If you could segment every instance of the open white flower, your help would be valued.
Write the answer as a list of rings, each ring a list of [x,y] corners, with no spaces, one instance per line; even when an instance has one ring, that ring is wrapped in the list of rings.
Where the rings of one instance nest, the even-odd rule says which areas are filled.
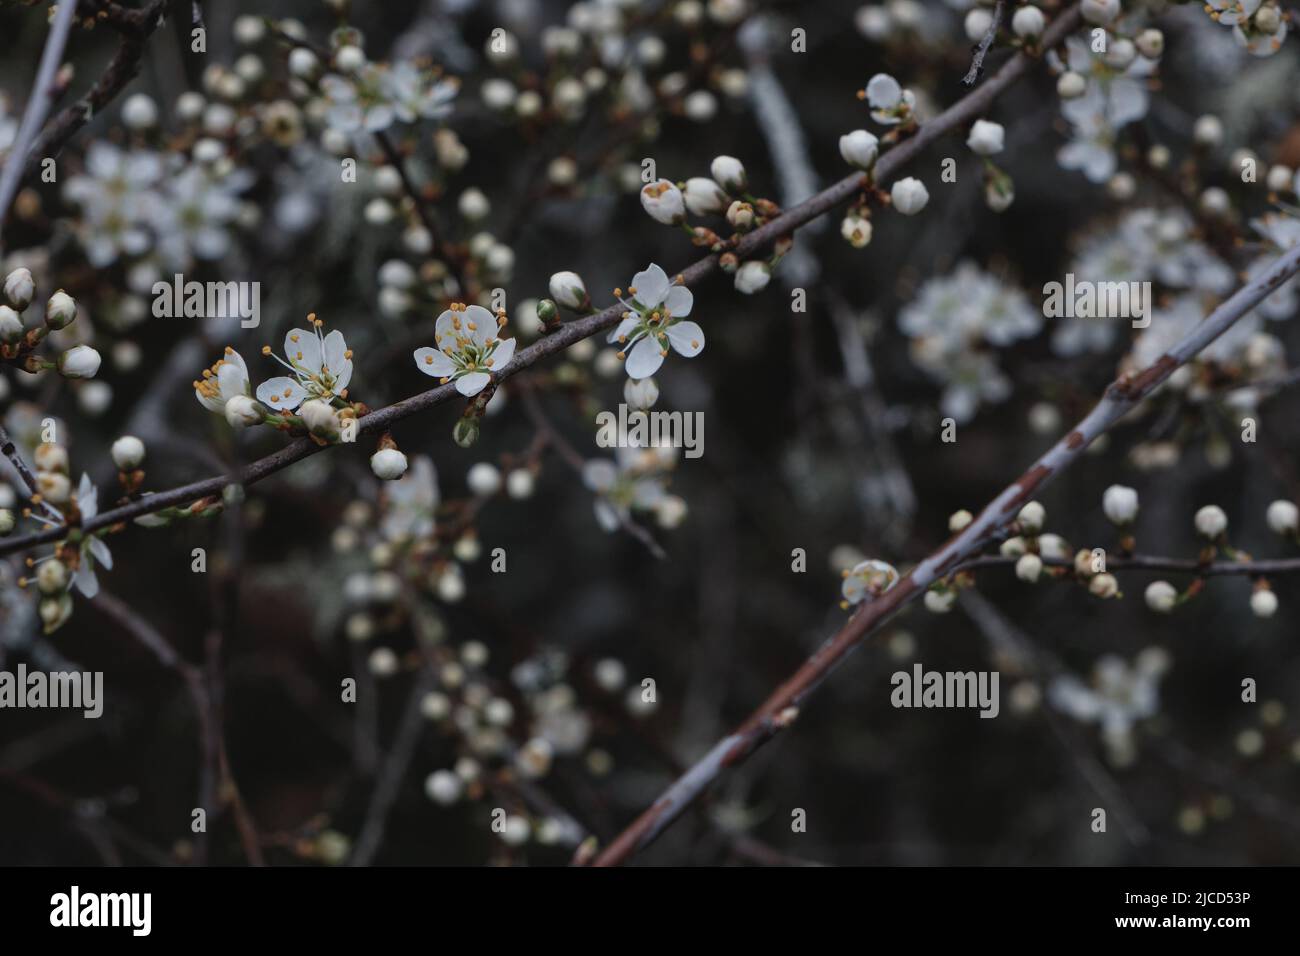
[[[92,598],[97,594],[99,586],[94,568],[97,562],[107,570],[112,570],[113,560],[109,548],[100,538],[93,534],[85,534],[80,541],[80,560],[73,576],[73,586],[88,598]],[[88,475],[83,472],[76,497],[77,505],[84,524],[98,515],[97,489],[91,482]]]
[[[642,379],[653,375],[660,367],[670,347],[685,357],[693,357],[703,350],[705,342],[704,334],[698,323],[681,320],[691,312],[694,295],[686,287],[674,283],[659,265],[652,264],[646,269],[636,274],[628,290],[631,300],[620,300],[627,308],[622,321],[611,331],[608,342],[621,344],[620,357],[626,357],[626,371],[631,378]]]
[[[380,522],[380,529],[386,539],[396,541],[422,538],[432,534],[435,527],[435,513],[440,500],[435,469],[432,460],[426,456],[418,455],[411,458],[410,467],[399,480],[389,481],[384,487],[384,514]]]
[[[664,471],[666,462],[656,449],[620,444],[616,452],[617,462],[606,459],[592,459],[585,463],[582,472],[583,484],[596,495],[592,505],[598,522],[605,532],[614,532],[630,518],[632,510],[652,510],[657,508],[666,498]]]
[[[293,377],[279,376],[265,381],[256,389],[257,398],[273,410],[292,411],[308,399],[321,399],[327,402],[343,397],[352,375],[351,351],[347,349],[343,334],[337,330],[323,336],[321,331],[322,322],[309,315],[313,330],[290,329],[284,341],[285,359],[273,356],[293,373]],[[265,346],[262,354],[273,355],[270,346]]]
[[[896,125],[910,118],[915,101],[915,95],[909,90],[903,89],[895,78],[887,74],[879,73],[872,77],[861,95],[867,100],[873,120],[883,125]]]
[[[850,604],[856,604],[876,597],[893,586],[899,579],[899,572],[891,565],[878,559],[868,559],[859,563],[843,574],[842,593],[845,601]]]
[[[193,383],[197,400],[211,412],[224,413],[227,404],[234,396],[250,396],[250,383],[246,364],[237,351],[227,345],[221,359],[203,372],[202,378]]]
[[[424,374],[439,378],[442,383],[454,380],[457,391],[468,397],[476,395],[488,385],[492,373],[508,364],[514,355],[516,340],[499,338],[498,332],[505,322],[504,312],[497,318],[483,306],[455,303],[438,317],[435,327],[435,341],[437,348],[425,347],[415,350],[414,357],[417,367]]]

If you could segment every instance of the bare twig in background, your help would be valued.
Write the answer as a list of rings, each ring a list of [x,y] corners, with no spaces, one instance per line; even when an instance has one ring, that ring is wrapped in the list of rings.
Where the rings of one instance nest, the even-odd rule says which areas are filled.
[[[18,188],[32,143],[43,125],[50,104],[56,76],[76,10],[76,0],[61,0],[48,35],[23,117],[3,170],[0,174],[0,232],[2,232],[11,205]],[[38,149],[33,158],[43,155]]]
[[[962,81],[965,86],[972,87],[977,83],[983,72],[983,66],[985,58],[1000,27],[1004,11],[1005,0],[997,0],[992,13],[992,17],[989,27],[975,49],[971,65]]]

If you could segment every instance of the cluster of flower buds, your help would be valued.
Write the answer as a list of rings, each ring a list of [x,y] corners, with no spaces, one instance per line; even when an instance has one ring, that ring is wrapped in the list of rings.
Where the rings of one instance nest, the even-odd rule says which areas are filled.
[[[65,350],[54,360],[45,359],[33,354],[42,341],[53,333],[60,333],[73,323],[79,313],[76,301],[60,288],[46,302],[43,320],[40,324],[25,322],[23,314],[31,304],[35,295],[35,282],[28,268],[18,268],[8,274],[4,282],[3,291],[6,304],[0,305],[0,360],[15,364],[29,372],[34,373],[55,368],[63,377],[81,379],[95,377],[101,362],[101,355],[93,348],[84,344],[75,345]]]

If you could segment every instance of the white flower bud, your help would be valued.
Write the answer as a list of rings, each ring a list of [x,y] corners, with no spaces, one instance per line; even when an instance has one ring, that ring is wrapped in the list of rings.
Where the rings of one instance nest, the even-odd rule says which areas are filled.
[[[136,93],[127,98],[123,103],[122,112],[123,123],[129,128],[135,130],[144,130],[152,128],[156,125],[158,118],[158,109],[153,99],[144,93]]]
[[[1120,37],[1112,40],[1106,52],[1102,57],[1105,64],[1113,69],[1120,71],[1126,70],[1137,57],[1137,50],[1133,42],[1125,38]]]
[[[289,53],[288,64],[289,70],[292,75],[303,79],[310,79],[316,75],[320,67],[319,60],[312,51],[304,47],[296,47]]]
[[[501,478],[499,470],[492,463],[480,462],[471,467],[467,475],[467,483],[471,492],[476,496],[483,497],[495,494],[501,488]]]
[[[1159,580],[1148,585],[1144,594],[1145,604],[1153,611],[1160,613],[1170,613],[1175,607],[1178,596],[1178,591],[1174,586],[1164,580]]]
[[[743,164],[736,158],[724,155],[716,157],[710,165],[710,173],[713,180],[729,193],[733,195],[737,195],[745,192],[747,188],[747,176]]]
[[[973,7],[966,15],[963,22],[963,28],[966,36],[973,43],[980,42],[992,24],[992,12],[984,7]]]
[[[0,306],[0,341],[10,345],[16,344],[27,334],[20,315],[8,306]]]
[[[133,471],[139,467],[145,456],[145,444],[138,438],[130,435],[120,437],[111,445],[111,456],[115,464],[120,471],[127,472]]]
[[[1294,535],[1300,527],[1300,511],[1295,504],[1287,500],[1276,500],[1269,504],[1266,513],[1266,520],[1269,528],[1275,533],[1281,535]]]
[[[640,191],[641,204],[648,214],[657,221],[664,224],[673,225],[680,223],[685,219],[686,210],[684,198],[680,190],[672,183],[664,178],[645,186]]]
[[[1082,74],[1072,71],[1067,71],[1058,78],[1057,85],[1057,94],[1064,99],[1073,99],[1083,96],[1087,88],[1087,80]]]
[[[1272,617],[1277,610],[1279,602],[1275,593],[1269,589],[1261,589],[1253,592],[1250,599],[1250,607],[1253,614],[1257,617],[1264,619]]]
[[[227,422],[233,427],[239,428],[251,426],[261,423],[264,417],[264,407],[247,395],[235,395],[225,403],[224,412]]]
[[[425,782],[425,794],[434,802],[443,806],[449,806],[457,802],[462,794],[464,785],[460,777],[452,771],[446,770],[439,770],[429,775]]]
[[[1026,543],[1023,537],[1015,536],[1007,539],[999,545],[999,551],[1002,556],[1007,557],[1018,557],[1026,553]]]
[[[45,323],[51,330],[61,330],[73,322],[77,315],[77,304],[73,298],[60,289],[53,294],[47,302],[45,313]]]
[[[734,278],[735,289],[745,294],[753,294],[765,288],[771,279],[771,271],[766,262],[752,260],[744,263],[737,271]]]
[[[973,125],[967,140],[968,147],[977,154],[983,156],[990,156],[1001,152],[1004,147],[1005,130],[1001,124],[980,119],[976,121]]]
[[[1015,568],[1016,577],[1029,583],[1036,583],[1043,570],[1043,561],[1039,555],[1027,552],[1018,559]]]
[[[406,472],[408,465],[407,457],[399,450],[395,448],[382,448],[375,452],[370,459],[371,472],[381,480],[397,480]]]
[[[1265,34],[1272,35],[1276,34],[1281,26],[1282,18],[1280,8],[1269,3],[1259,8],[1253,19],[1254,27]]]
[[[71,484],[69,478],[63,473],[41,471],[36,475],[39,493],[49,502],[57,506],[62,506],[68,503],[71,493]]]
[[[26,268],[17,268],[6,277],[4,284],[4,293],[9,303],[19,312],[23,311],[31,302],[35,293],[35,283],[31,272]]]
[[[1045,534],[1038,537],[1039,554],[1046,560],[1064,560],[1070,556],[1068,543],[1061,537],[1055,534]]]
[[[685,519],[688,513],[688,508],[684,499],[675,495],[669,495],[662,498],[655,507],[655,514],[658,525],[665,530],[671,530],[677,528]]]
[[[1034,6],[1030,5],[1022,7],[1015,12],[1012,19],[1012,29],[1016,36],[1024,38],[1036,37],[1040,35],[1045,27],[1045,18],[1041,10]]]
[[[368,658],[368,668],[375,677],[386,677],[394,675],[399,670],[400,662],[396,654],[390,647],[378,647],[371,652]]]
[[[741,200],[735,200],[729,206],[726,213],[726,219],[731,226],[738,230],[746,231],[753,227],[755,220],[755,215],[752,205]]]
[[[839,141],[839,148],[842,158],[850,165],[863,170],[870,170],[876,161],[879,149],[879,142],[877,137],[866,130],[859,129],[840,136]]]
[[[51,442],[42,442],[36,446],[33,458],[37,472],[57,472],[67,474],[69,467],[69,456],[64,446]]]
[[[963,509],[955,512],[951,515],[948,521],[948,528],[951,533],[957,533],[965,529],[973,521],[973,515],[967,510]]]
[[[1159,29],[1149,28],[1142,31],[1136,39],[1136,47],[1140,54],[1147,59],[1157,59],[1162,55],[1164,48],[1164,35]]]
[[[1116,485],[1110,485],[1103,494],[1103,510],[1108,520],[1121,527],[1132,523],[1137,516],[1139,505],[1138,495],[1135,489],[1126,486]]]
[[[1092,577],[1089,583],[1089,592],[1102,599],[1114,598],[1119,593],[1118,581],[1112,574],[1103,572]]]
[[[728,205],[729,199],[725,191],[713,179],[706,177],[692,177],[686,181],[683,194],[687,209],[694,215],[698,216],[721,213]]]
[[[1199,199],[1199,208],[1208,215],[1216,217],[1221,217],[1227,214],[1231,208],[1231,201],[1226,191],[1219,187],[1209,187],[1203,191]]]
[[[1046,512],[1044,507],[1038,501],[1030,501],[1020,511],[1017,519],[1025,533],[1033,535],[1041,530],[1045,521]]]
[[[480,93],[485,105],[491,110],[500,112],[508,110],[514,105],[518,94],[516,87],[507,80],[499,78],[485,80],[480,89]]]
[[[346,45],[339,48],[334,55],[335,67],[344,74],[351,74],[360,70],[366,63],[365,53],[358,47],[354,45]]]
[[[581,310],[587,308],[590,303],[589,296],[582,278],[576,273],[569,271],[555,273],[551,276],[549,282],[549,291],[552,298],[561,306],[574,310]]]
[[[891,199],[894,206],[899,212],[905,215],[913,215],[918,213],[927,205],[929,198],[928,190],[922,182],[911,176],[894,182],[891,189]]]
[[[341,425],[338,411],[331,406],[329,402],[321,399],[311,399],[302,403],[296,413],[311,434],[324,439],[332,440],[338,436]]]
[[[531,470],[527,468],[517,468],[510,471],[506,477],[506,492],[509,497],[516,500],[522,500],[531,497],[535,489],[535,478]]]
[[[97,372],[101,363],[101,356],[94,348],[84,345],[78,345],[61,354],[57,362],[58,372],[66,378],[92,378]]]
[[[1216,505],[1208,505],[1198,510],[1194,518],[1195,528],[1198,534],[1210,539],[1216,539],[1225,532],[1228,525],[1228,519],[1224,511]]]
[[[16,520],[13,511],[8,508],[0,508],[0,536],[6,536],[12,533],[16,524]]]
[[[1218,146],[1222,141],[1224,134],[1222,122],[1215,116],[1211,114],[1199,116],[1193,125],[1193,140],[1198,145],[1211,148]]]
[[[1081,12],[1084,20],[1093,24],[1104,26],[1113,22],[1121,14],[1121,5],[1120,0],[1084,0],[1081,4]]]
[[[477,188],[471,188],[462,192],[458,200],[458,210],[463,217],[471,221],[477,221],[486,217],[490,212],[490,204],[485,194]]]
[[[871,220],[861,216],[849,214],[841,222],[841,235],[853,248],[862,248],[870,243],[873,233],[873,226]]]

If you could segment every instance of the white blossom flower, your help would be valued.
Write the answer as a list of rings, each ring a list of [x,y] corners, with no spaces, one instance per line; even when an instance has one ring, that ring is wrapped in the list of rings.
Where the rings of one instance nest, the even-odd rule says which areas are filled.
[[[416,365],[424,374],[439,378],[443,384],[454,380],[457,392],[468,397],[476,395],[490,383],[492,373],[505,367],[514,356],[516,339],[501,339],[498,333],[505,323],[504,312],[499,319],[483,306],[453,303],[452,307],[441,314],[435,324],[435,348],[423,347],[414,351]]]
[[[208,410],[218,413],[224,413],[228,402],[236,396],[250,396],[250,383],[246,364],[237,351],[227,345],[222,356],[211,368],[205,370],[200,380],[196,380],[193,384],[198,401]]]
[[[894,208],[905,215],[913,215],[920,212],[927,204],[929,199],[928,191],[922,182],[913,177],[908,177],[894,182],[891,188],[891,198]]]
[[[347,349],[343,334],[337,330],[323,336],[321,331],[323,322],[310,316],[312,330],[292,329],[287,333],[284,343],[285,359],[274,356],[269,345],[263,348],[263,354],[272,356],[292,372],[292,376],[280,376],[269,379],[257,387],[256,394],[260,401],[276,411],[293,411],[308,399],[320,399],[328,403],[337,398],[343,398],[352,375],[351,351]]]
[[[659,395],[657,384],[653,378],[635,379],[629,377],[626,381],[624,387],[624,398],[629,407],[636,410],[646,410],[652,408],[657,402]]]
[[[982,156],[990,156],[1001,152],[1004,147],[1005,130],[1001,124],[980,119],[976,121],[972,127],[967,140],[968,147],[974,152]]]
[[[952,589],[937,590],[932,588],[926,591],[923,600],[924,605],[929,612],[937,614],[944,614],[950,612],[957,599],[957,592]]]
[[[631,301],[621,300],[626,308],[622,320],[610,333],[608,342],[620,344],[620,356],[626,356],[626,369],[630,379],[644,379],[656,374],[669,348],[686,357],[693,357],[703,350],[705,342],[703,330],[696,322],[682,320],[690,313],[693,303],[693,294],[684,286],[673,282],[657,264],[651,264],[647,269],[636,274],[628,291]]]
[[[616,460],[592,459],[584,464],[582,475],[584,485],[596,495],[592,505],[598,522],[605,532],[617,531],[630,517],[632,510],[654,510],[666,496],[663,459],[654,450],[621,444],[616,450]]]
[[[841,235],[853,248],[862,248],[870,243],[873,233],[873,228],[871,220],[858,215],[848,214],[841,222]]]
[[[862,95],[867,100],[873,120],[883,125],[896,125],[909,119],[915,103],[915,97],[912,91],[903,89],[893,77],[887,74],[879,73],[871,77]]]
[[[1138,494],[1133,488],[1119,485],[1110,485],[1103,494],[1103,510],[1108,520],[1119,526],[1130,525],[1135,519],[1139,508]]]
[[[1206,0],[1206,6],[1213,10],[1213,18],[1220,24],[1226,26],[1234,26],[1248,21],[1261,6],[1263,0]]]
[[[841,589],[844,600],[851,605],[875,598],[895,585],[900,577],[899,572],[891,565],[878,559],[868,559],[859,563],[851,569],[844,572]]]
[[[648,214],[657,221],[664,224],[674,225],[684,221],[686,211],[685,200],[680,190],[669,180],[661,179],[656,182],[645,185],[640,192],[641,204]]]
[[[1159,708],[1159,681],[1169,667],[1168,654],[1158,648],[1147,648],[1138,654],[1132,665],[1113,655],[1105,655],[1096,662],[1090,687],[1071,674],[1055,677],[1048,688],[1047,699],[1053,707],[1082,723],[1099,725],[1109,760],[1116,765],[1130,764],[1137,754],[1132,731],[1136,724],[1155,715]]]
[[[1276,613],[1279,603],[1276,595],[1271,589],[1263,588],[1253,592],[1250,599],[1250,607],[1253,614],[1257,617],[1264,619],[1270,618]]]
[[[1115,21],[1122,11],[1120,0],[1083,0],[1081,7],[1083,18],[1090,23],[1105,26]]]
[[[93,532],[82,536],[79,548],[79,559],[77,568],[73,575],[73,586],[87,598],[93,598],[98,592],[99,586],[95,571],[96,562],[109,571],[113,566],[113,559],[107,544]],[[83,472],[76,496],[77,507],[83,523],[89,522],[98,515],[97,489],[91,482],[88,475]]]

